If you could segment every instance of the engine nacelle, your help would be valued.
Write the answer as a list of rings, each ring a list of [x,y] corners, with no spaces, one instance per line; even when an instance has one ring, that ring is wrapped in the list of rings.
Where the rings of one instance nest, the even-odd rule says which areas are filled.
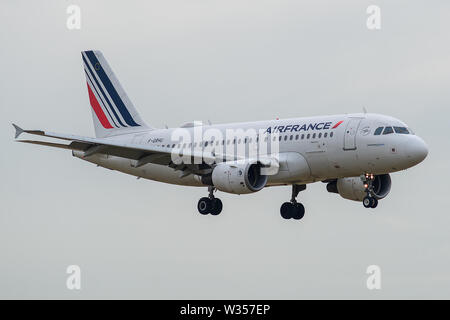
[[[348,178],[341,178],[336,181],[328,183],[327,190],[334,193],[339,193],[343,198],[356,201],[362,201],[365,196],[366,196],[364,184],[360,177],[352,177]],[[390,191],[391,187],[391,179],[389,174],[384,174],[375,176],[373,183],[373,195],[377,200],[382,199],[387,196]]]
[[[219,190],[225,192],[236,194],[244,194],[256,192],[264,188],[269,176],[260,174],[262,165],[256,161],[252,162],[247,160],[248,161],[239,161],[220,163],[213,169],[211,179],[212,177],[212,184]]]

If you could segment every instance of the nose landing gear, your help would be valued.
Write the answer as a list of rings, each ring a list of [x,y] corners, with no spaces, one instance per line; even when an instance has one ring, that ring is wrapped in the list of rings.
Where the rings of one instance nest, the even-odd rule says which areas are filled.
[[[200,214],[205,215],[209,214],[214,215],[219,215],[221,212],[223,207],[222,202],[219,198],[214,197],[213,193],[215,189],[214,187],[210,186],[209,188],[208,186],[209,196],[207,197],[202,197],[198,202],[198,203],[197,207]]]
[[[290,219],[292,218],[296,220],[299,220],[303,218],[305,211],[304,205],[298,202],[297,203],[296,196],[297,198],[299,192],[304,190],[306,189],[306,185],[299,185],[293,184],[292,187],[292,196],[290,202],[286,202],[281,205],[280,212],[282,218],[286,219]]]
[[[367,173],[363,175],[362,174],[361,178],[364,184],[366,196],[363,199],[363,206],[366,208],[376,208],[378,204],[378,200],[374,197],[373,186],[373,182],[375,178],[373,174],[369,174]]]

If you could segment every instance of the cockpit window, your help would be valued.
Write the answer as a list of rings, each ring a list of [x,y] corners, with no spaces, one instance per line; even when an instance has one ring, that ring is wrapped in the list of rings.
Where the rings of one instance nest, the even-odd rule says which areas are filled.
[[[383,130],[384,127],[379,127],[374,131],[374,135],[380,135]]]
[[[393,133],[394,131],[392,127],[385,127],[383,134],[384,135]]]
[[[409,132],[407,128],[405,127],[394,127],[395,132],[399,134],[409,134]]]

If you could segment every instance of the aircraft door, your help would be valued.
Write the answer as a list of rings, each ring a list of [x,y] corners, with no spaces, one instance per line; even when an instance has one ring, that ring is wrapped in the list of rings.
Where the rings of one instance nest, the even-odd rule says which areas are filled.
[[[356,150],[356,137],[358,128],[362,118],[350,118],[350,120],[347,125],[344,135],[344,150]]]

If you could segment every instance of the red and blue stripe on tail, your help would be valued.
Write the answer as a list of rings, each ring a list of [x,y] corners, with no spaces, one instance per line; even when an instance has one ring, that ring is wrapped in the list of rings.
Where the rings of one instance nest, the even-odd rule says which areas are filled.
[[[103,55],[100,51],[83,51],[82,56],[87,84],[90,103],[93,111],[96,134],[99,138],[118,133],[116,131],[132,131],[141,130],[147,127],[140,117]]]

